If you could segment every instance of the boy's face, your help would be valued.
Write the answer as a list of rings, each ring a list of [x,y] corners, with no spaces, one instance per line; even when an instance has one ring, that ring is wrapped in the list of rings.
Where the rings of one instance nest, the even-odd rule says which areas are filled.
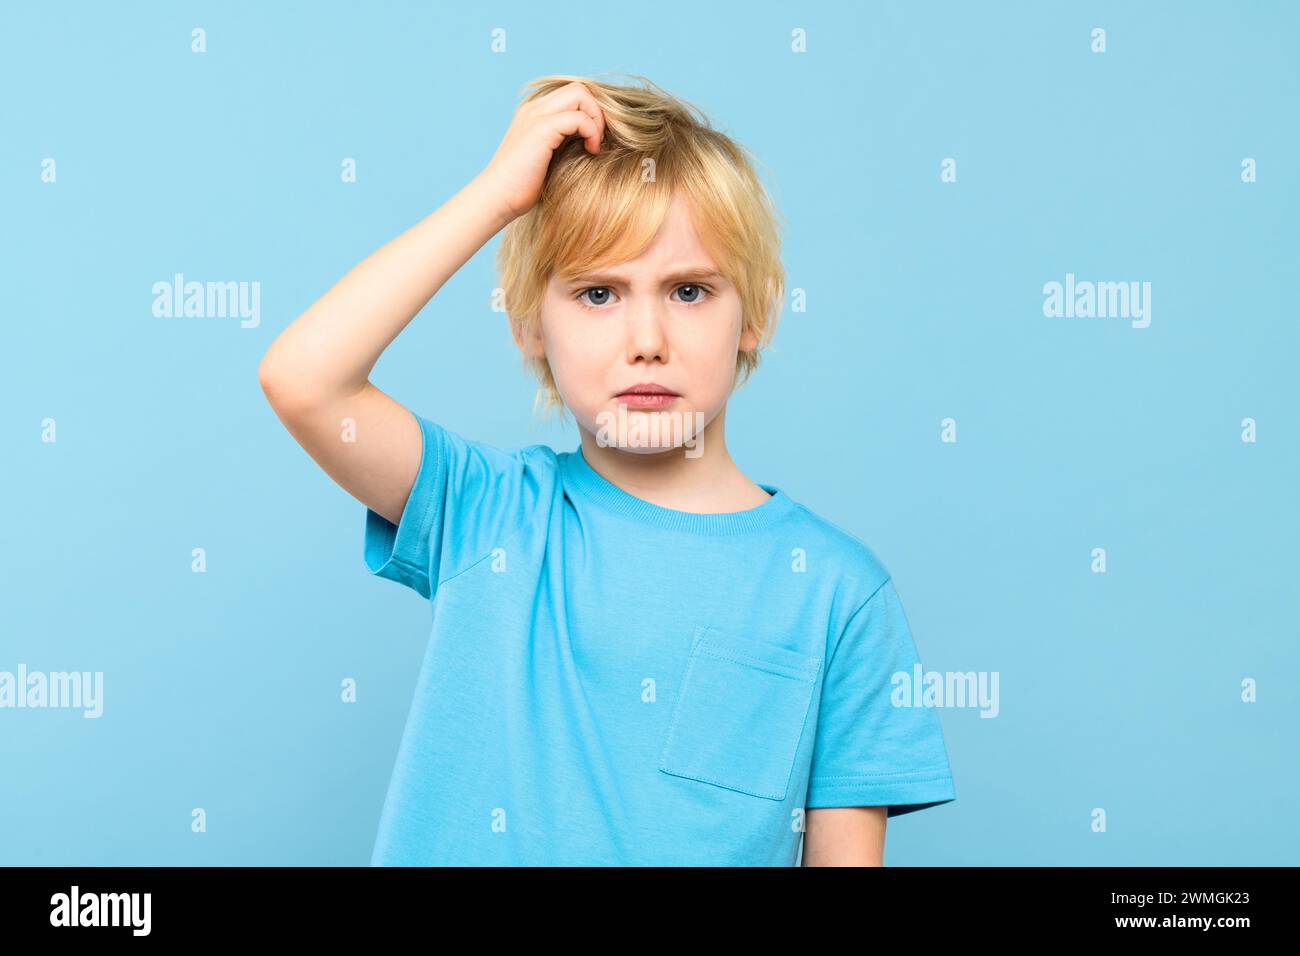
[[[599,436],[603,430],[616,436],[621,403],[625,404],[628,430],[647,430],[655,417],[659,439],[647,447],[632,447],[623,440],[611,440],[630,451],[651,452],[680,445],[674,435],[690,440],[724,408],[732,386],[738,350],[753,350],[757,339],[751,332],[741,337],[742,311],[737,291],[720,273],[698,238],[687,204],[679,192],[651,245],[635,259],[569,281],[551,277],[541,307],[540,338],[522,346],[533,356],[543,349],[561,396],[582,429]],[[633,398],[623,393],[629,388],[649,383],[677,394],[659,399]]]

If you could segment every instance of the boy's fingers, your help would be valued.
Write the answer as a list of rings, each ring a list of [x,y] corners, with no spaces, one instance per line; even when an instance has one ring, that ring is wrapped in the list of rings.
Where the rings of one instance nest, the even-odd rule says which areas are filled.
[[[598,128],[595,122],[587,113],[577,109],[555,114],[547,118],[553,135],[551,145],[552,150],[558,147],[565,137],[577,133],[584,139],[590,152],[596,152],[599,148]]]
[[[595,100],[586,86],[575,81],[559,89],[536,101],[541,108],[542,115],[555,114],[574,110],[578,110],[589,116],[595,125],[596,133],[595,145],[597,149],[604,136],[605,126],[603,114]]]

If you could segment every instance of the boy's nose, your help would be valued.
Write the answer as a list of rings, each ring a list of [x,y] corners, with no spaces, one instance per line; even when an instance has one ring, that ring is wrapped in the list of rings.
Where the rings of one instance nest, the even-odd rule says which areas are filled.
[[[666,361],[668,357],[664,310],[661,304],[653,300],[639,302],[627,311],[629,360],[642,358],[648,361],[654,358]]]

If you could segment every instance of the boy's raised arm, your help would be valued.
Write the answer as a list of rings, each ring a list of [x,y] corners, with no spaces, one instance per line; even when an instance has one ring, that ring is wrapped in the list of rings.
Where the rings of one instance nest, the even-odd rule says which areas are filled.
[[[399,522],[419,467],[422,443],[419,424],[408,410],[370,383],[368,377],[380,355],[439,289],[494,234],[537,202],[553,150],[575,132],[583,137],[590,152],[597,153],[604,129],[603,118],[588,89],[576,82],[520,106],[498,150],[486,168],[441,207],[364,259],[275,338],[259,365],[259,381],[270,404],[291,434],[336,482],[365,505],[395,524]],[[343,442],[343,419],[354,421],[356,442]]]
[[[288,326],[270,346],[259,365],[259,381],[270,404],[289,432],[334,480],[357,499],[397,524],[419,466],[422,435],[412,414],[368,381],[368,376],[384,350],[454,272],[508,221],[502,205],[491,195],[491,182],[477,177],[432,214],[368,256]],[[343,441],[343,419],[355,421],[356,442]]]

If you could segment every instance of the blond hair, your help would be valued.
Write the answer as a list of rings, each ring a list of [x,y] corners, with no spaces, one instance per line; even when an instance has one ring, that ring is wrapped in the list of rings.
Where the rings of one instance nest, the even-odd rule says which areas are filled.
[[[758,365],[760,349],[772,339],[784,296],[785,275],[780,258],[780,215],[757,176],[749,151],[712,126],[698,108],[665,92],[643,76],[630,76],[645,85],[617,85],[582,77],[555,75],[534,80],[524,87],[524,103],[576,81],[586,85],[605,118],[605,136],[598,155],[588,153],[579,134],[568,137],[554,152],[537,205],[505,227],[496,263],[512,333],[520,342],[536,330],[546,285],[553,274],[563,279],[637,257],[652,241],[668,211],[674,190],[680,187],[690,207],[703,244],[721,272],[737,289],[742,306],[742,333],[754,332],[758,344],[753,351],[738,350],[733,389],[743,383]],[[523,357],[542,385],[537,395],[547,411],[564,407],[547,359]]]

